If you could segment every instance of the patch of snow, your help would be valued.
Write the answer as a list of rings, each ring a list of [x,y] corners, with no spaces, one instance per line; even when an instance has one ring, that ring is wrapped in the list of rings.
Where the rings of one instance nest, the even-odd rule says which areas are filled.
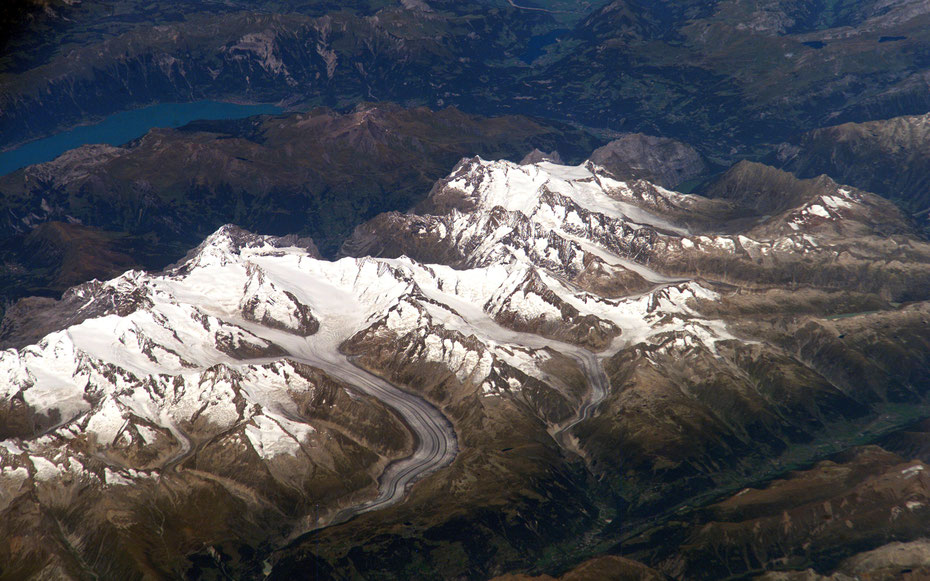
[[[57,465],[43,457],[37,456],[30,456],[29,458],[33,465],[35,470],[35,479],[42,482],[58,479],[61,475],[61,468]]]
[[[835,210],[842,208],[851,208],[852,204],[848,200],[841,197],[835,196],[822,196],[821,198],[824,203],[831,208]]]
[[[901,474],[908,478],[913,477],[917,475],[925,469],[923,465],[918,464],[904,469],[901,472]]]
[[[128,479],[117,472],[107,467],[104,472],[104,481],[107,486],[129,486],[133,484],[132,480]]]
[[[817,216],[824,218],[831,218],[831,214],[821,205],[813,205],[808,207],[805,211]]]
[[[253,417],[251,422],[245,428],[245,433],[253,448],[261,457],[267,460],[282,454],[295,455],[301,451],[301,444],[313,430],[309,427],[286,419],[280,416],[272,417],[263,414]]]
[[[4,448],[9,454],[15,455],[19,455],[23,454],[23,450],[14,442],[10,440],[4,440],[0,442],[0,447]]]
[[[155,430],[145,426],[141,425],[137,425],[136,428],[145,445],[153,444],[157,439],[158,434]]]

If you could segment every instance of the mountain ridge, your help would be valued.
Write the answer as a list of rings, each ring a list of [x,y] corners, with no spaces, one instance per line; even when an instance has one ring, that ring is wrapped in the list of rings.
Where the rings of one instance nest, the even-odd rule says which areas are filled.
[[[273,579],[314,561],[343,572],[425,571],[440,567],[452,522],[478,534],[457,561],[461,575],[488,575],[525,567],[535,553],[520,537],[539,510],[565,523],[544,533],[547,545],[575,547],[582,530],[606,543],[630,537],[612,521],[645,528],[654,517],[720,489],[745,484],[792,461],[795,443],[825,440],[836,426],[893,412],[880,398],[921,403],[920,379],[930,368],[924,357],[927,287],[914,282],[930,273],[930,251],[890,202],[828,181],[794,181],[774,216],[750,200],[680,194],[640,180],[625,182],[590,161],[577,166],[490,161],[466,157],[431,192],[417,214],[387,214],[359,227],[338,261],[321,260],[310,240],[256,235],[230,225],[220,228],[180,262],[159,273],[133,272],[70,290],[64,300],[12,308],[4,322],[5,340],[27,337],[22,319],[44,321],[31,330],[38,343],[2,352],[4,440],[5,510],[57,511],[52,490],[66,474],[89,500],[74,518],[94,520],[101,533],[82,542],[122,551],[111,566],[134,571],[138,543],[149,537],[112,537],[101,494],[114,495],[137,532],[151,526],[144,506],[166,507],[156,482],[191,502],[205,494],[232,502],[251,524],[235,539],[223,533],[238,517],[225,513],[212,516],[204,534],[181,536],[157,558],[180,572],[232,567],[249,576],[268,566]],[[856,314],[873,310],[910,338],[899,354],[891,346],[889,332]],[[877,357],[906,359],[908,374],[884,380]],[[371,539],[378,564],[346,551],[346,539]],[[504,486],[511,526],[486,521]],[[750,165],[740,169],[740,183],[766,183],[770,170]],[[70,568],[57,551],[33,545],[49,567]],[[898,220],[895,234],[871,233],[874,219]],[[424,550],[431,560],[402,564],[389,556]],[[416,536],[397,538],[391,523],[411,523]],[[906,275],[886,259],[897,251],[908,266]],[[486,543],[503,543],[504,551],[488,562]],[[164,514],[180,527],[186,515],[173,508]],[[660,549],[648,561],[669,568]],[[63,529],[79,534],[69,516]],[[38,490],[38,505],[23,492]],[[781,300],[779,310],[759,306]]]

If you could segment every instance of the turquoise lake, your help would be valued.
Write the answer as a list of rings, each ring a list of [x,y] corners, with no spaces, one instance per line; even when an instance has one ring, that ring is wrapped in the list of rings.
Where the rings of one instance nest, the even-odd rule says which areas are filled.
[[[67,151],[86,144],[122,145],[143,135],[153,128],[179,127],[195,120],[237,119],[260,114],[276,114],[284,112],[282,108],[272,105],[248,105],[211,101],[200,101],[188,103],[163,103],[139,109],[113,114],[97,124],[82,126],[31,142],[9,151],[0,152],[0,176],[29,165],[50,161]]]

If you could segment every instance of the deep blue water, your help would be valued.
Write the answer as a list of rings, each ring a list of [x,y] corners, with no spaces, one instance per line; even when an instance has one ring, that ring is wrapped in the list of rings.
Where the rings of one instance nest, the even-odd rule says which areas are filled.
[[[545,34],[534,36],[529,40],[525,51],[518,57],[523,61],[528,64],[532,63],[535,59],[543,55],[545,47],[557,42],[558,38],[570,32],[570,29],[555,29]]]
[[[284,111],[275,105],[244,105],[212,101],[199,101],[190,103],[164,103],[134,110],[115,113],[95,125],[82,126],[25,144],[18,148],[0,153],[0,176],[29,165],[50,161],[67,151],[86,144],[99,144],[122,145],[143,135],[153,128],[178,127],[195,120],[237,119],[260,114],[276,114]]]

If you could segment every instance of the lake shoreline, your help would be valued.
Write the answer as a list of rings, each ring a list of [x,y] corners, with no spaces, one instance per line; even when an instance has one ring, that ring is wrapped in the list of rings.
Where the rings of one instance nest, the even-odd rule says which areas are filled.
[[[68,151],[85,145],[102,144],[120,146],[145,135],[154,128],[177,128],[198,120],[240,119],[257,115],[275,115],[285,113],[286,109],[276,104],[202,100],[182,103],[159,103],[120,112],[43,137],[0,149],[0,175],[6,175],[28,166],[51,161]]]

